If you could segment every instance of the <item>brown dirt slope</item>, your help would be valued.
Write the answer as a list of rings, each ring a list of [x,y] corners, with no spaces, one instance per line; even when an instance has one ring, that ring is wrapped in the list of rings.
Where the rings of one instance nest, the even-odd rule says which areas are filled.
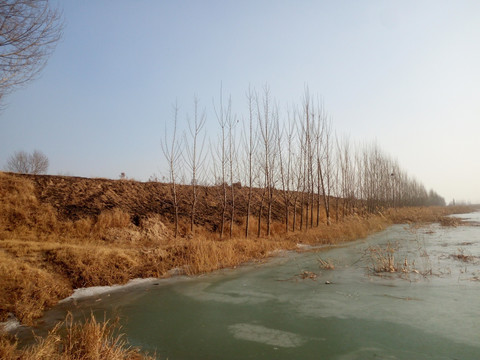
[[[98,216],[102,211],[115,208],[119,209],[135,216],[144,217],[151,213],[165,213],[170,209],[171,205],[168,200],[168,185],[153,182],[145,183],[127,180],[112,180],[97,178],[88,178],[61,176],[48,176],[16,175],[29,180],[34,184],[36,197],[42,202],[50,204],[55,208],[62,219],[75,220],[89,216]]]
[[[26,179],[33,183],[35,195],[40,202],[51,205],[56,211],[60,220],[77,220],[87,217],[98,217],[104,210],[117,209],[130,215],[132,223],[138,225],[140,220],[147,218],[153,214],[159,215],[167,222],[173,222],[173,208],[171,192],[169,184],[154,182],[141,182],[130,180],[116,180],[97,178],[90,178],[44,175],[40,176],[20,174],[8,174],[17,177]],[[221,210],[221,196],[222,188],[218,186],[199,186],[196,223],[211,230],[218,228],[219,218]],[[179,214],[181,218],[187,219],[190,213],[190,206],[192,195],[192,190],[190,186],[179,185],[178,189],[179,197]],[[236,224],[241,222],[246,213],[245,201],[248,189],[236,185],[235,190],[236,201],[235,218]],[[282,206],[276,201],[272,213],[273,219],[281,219]],[[255,188],[253,201],[258,202],[262,192]],[[280,199],[281,195],[279,191],[275,195],[276,199]]]

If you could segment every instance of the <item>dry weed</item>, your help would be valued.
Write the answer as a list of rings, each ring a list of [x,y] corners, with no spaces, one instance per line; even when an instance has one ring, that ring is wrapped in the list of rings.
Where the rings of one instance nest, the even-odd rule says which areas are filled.
[[[138,264],[138,257],[135,250],[112,248],[101,246],[66,246],[50,250],[45,252],[45,258],[47,262],[53,265],[57,272],[64,275],[70,282],[74,288],[78,288],[92,286],[106,286],[116,284],[123,284],[136,275],[135,270]]]
[[[16,360],[20,359],[31,360],[73,360],[88,359],[95,360],[99,359],[106,360],[152,360],[156,357],[149,356],[140,352],[138,348],[130,347],[124,337],[119,331],[118,320],[111,322],[107,320],[99,323],[92,314],[83,324],[79,322],[74,323],[72,315],[68,314],[65,321],[58,323],[49,333],[45,338],[38,337],[34,345],[24,348],[19,348],[18,343],[13,339],[7,335],[0,335],[0,358],[6,360]]]
[[[58,225],[55,211],[51,205],[40,203],[35,196],[33,184],[28,180],[0,173],[0,192],[1,196],[0,207],[0,228],[10,231],[17,231],[24,232],[32,230],[46,232],[56,231]]]
[[[332,260],[329,259],[326,261],[320,258],[317,259],[317,260],[319,263],[319,267],[323,270],[334,270],[335,268],[334,264],[333,264]]]
[[[12,258],[5,255],[1,256],[0,269],[0,287],[2,290],[0,293],[0,321],[5,321],[7,317],[8,313],[13,313],[22,323],[31,324],[34,319],[42,315],[45,308],[51,307],[57,303],[59,299],[66,297],[71,294],[71,288],[66,280],[57,274],[19,262]]]
[[[371,263],[371,268],[370,268],[373,273],[385,273],[408,272],[408,262],[406,258],[405,259],[402,266],[395,261],[395,254],[398,250],[398,246],[394,246],[388,242],[387,245],[383,247],[381,246],[372,246],[368,247],[367,252],[370,257]]]
[[[297,276],[300,277],[302,279],[307,279],[316,280],[318,276],[316,273],[310,271],[306,271],[306,270]]]
[[[117,208],[110,210],[102,211],[98,217],[94,226],[94,230],[98,232],[103,231],[106,229],[115,228],[123,228],[128,226],[131,222],[129,214],[122,210]]]
[[[457,254],[451,254],[450,257],[456,260],[458,260],[464,262],[472,262],[476,260],[476,257],[471,255],[466,255],[464,249],[460,248],[459,248]]]
[[[456,227],[462,224],[462,220],[458,218],[450,217],[444,216],[446,217],[441,217],[439,221],[441,225],[441,226],[450,227]]]

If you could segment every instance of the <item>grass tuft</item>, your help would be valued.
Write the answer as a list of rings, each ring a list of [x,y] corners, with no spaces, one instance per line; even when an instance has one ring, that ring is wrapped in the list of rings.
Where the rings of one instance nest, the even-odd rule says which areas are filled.
[[[95,360],[99,359],[106,360],[150,360],[156,358],[141,353],[139,349],[134,347],[130,347],[124,337],[124,334],[120,333],[120,328],[118,324],[118,319],[112,322],[105,320],[99,323],[92,314],[84,323],[73,321],[72,315],[68,314],[65,320],[57,324],[49,333],[45,338],[37,337],[35,344],[24,348],[19,348],[18,343],[15,339],[6,334],[0,335],[0,358],[6,360],[17,360],[21,359],[28,360],[78,360],[82,359],[89,360]]]

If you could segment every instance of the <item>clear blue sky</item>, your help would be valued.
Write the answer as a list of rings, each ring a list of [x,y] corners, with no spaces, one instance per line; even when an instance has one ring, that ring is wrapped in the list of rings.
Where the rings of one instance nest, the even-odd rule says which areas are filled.
[[[0,114],[0,168],[5,165],[7,157],[17,150],[42,150],[50,159],[50,172],[84,176],[117,178],[121,172],[143,181],[154,173],[162,174],[164,161],[160,145],[165,124],[172,119],[172,104],[177,100],[180,107],[180,120],[193,111],[193,99],[196,94],[207,111],[207,127],[214,130],[216,121],[211,111],[213,98],[218,99],[221,83],[225,93],[232,96],[234,109],[240,114],[246,110],[245,92],[250,85],[260,89],[266,82],[281,106],[300,102],[305,84],[322,98],[337,133],[349,135],[352,140],[364,141],[376,140],[385,151],[397,159],[406,171],[446,198],[480,202],[480,167],[479,163],[480,109],[480,1],[297,1],[236,1],[56,0],[64,13],[66,23],[64,37],[39,78],[6,98],[6,108]]]

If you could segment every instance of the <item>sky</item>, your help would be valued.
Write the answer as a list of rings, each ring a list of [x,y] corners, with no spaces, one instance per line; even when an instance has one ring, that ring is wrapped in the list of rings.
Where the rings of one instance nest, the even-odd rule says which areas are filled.
[[[480,2],[459,0],[346,1],[250,0],[241,1],[65,0],[54,0],[51,5],[62,9],[65,23],[64,34],[39,78],[6,97],[0,116],[0,168],[4,167],[10,155],[19,150],[42,150],[50,160],[49,173],[91,177],[119,178],[120,172],[138,180],[147,180],[152,174],[165,175],[165,161],[161,148],[166,126],[172,126],[173,104],[178,103],[180,123],[193,114],[193,100],[197,96],[201,109],[205,109],[207,134],[215,133],[217,126],[212,103],[218,102],[220,91],[231,97],[234,111],[241,118],[247,110],[245,94],[249,87],[260,89],[266,84],[281,108],[300,103],[305,87],[321,98],[336,132],[359,142],[375,141],[412,176],[450,201],[480,202],[480,166],[479,162],[480,108]]]

